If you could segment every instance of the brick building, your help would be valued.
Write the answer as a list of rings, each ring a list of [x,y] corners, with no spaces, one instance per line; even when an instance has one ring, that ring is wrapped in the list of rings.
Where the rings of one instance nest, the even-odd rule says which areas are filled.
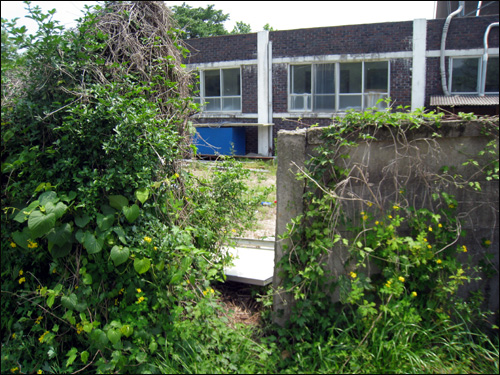
[[[395,106],[435,108],[439,106],[451,111],[463,111],[498,115],[498,76],[499,40],[498,24],[498,14],[476,17],[458,17],[451,20],[447,33],[443,58],[445,70],[441,71],[441,48],[445,19],[407,21],[278,31],[262,31],[257,33],[221,36],[187,40],[187,47],[191,52],[185,62],[188,68],[199,71],[200,83],[198,101],[203,104],[202,111],[192,117],[198,129],[225,127],[238,130],[238,134],[243,134],[245,147],[239,153],[254,153],[268,157],[274,153],[274,141],[280,129],[292,129],[313,124],[326,125],[331,123],[331,119],[349,109],[360,110],[375,106],[379,99],[390,97]],[[376,105],[382,109],[386,105],[382,102]]]

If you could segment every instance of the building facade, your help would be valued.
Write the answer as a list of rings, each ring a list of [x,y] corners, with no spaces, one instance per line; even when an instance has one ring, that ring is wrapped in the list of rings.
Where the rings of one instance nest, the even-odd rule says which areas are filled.
[[[245,143],[244,153],[270,156],[275,153],[274,140],[281,129],[294,129],[315,124],[328,125],[333,117],[351,110],[362,110],[375,106],[383,110],[387,104],[383,99],[390,98],[392,107],[403,106],[413,109],[424,107],[433,109],[439,107],[452,111],[462,110],[485,114],[498,114],[499,85],[498,80],[499,46],[498,15],[452,18],[447,31],[444,48],[441,53],[445,19],[407,21],[278,31],[262,31],[257,33],[221,36],[186,40],[190,53],[185,62],[188,68],[198,72],[200,82],[196,99],[202,104],[202,111],[192,117],[195,126],[212,128],[225,127],[244,127]]]

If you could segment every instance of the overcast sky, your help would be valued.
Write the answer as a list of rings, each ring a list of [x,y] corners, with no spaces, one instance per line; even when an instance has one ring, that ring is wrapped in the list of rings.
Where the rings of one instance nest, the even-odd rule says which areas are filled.
[[[252,32],[263,30],[263,26],[268,23],[276,30],[284,30],[316,27],[331,26],[411,20],[420,18],[433,19],[435,12],[435,1],[343,1],[202,1],[186,1],[187,4],[194,8],[201,7],[205,8],[209,4],[214,4],[216,9],[230,15],[230,19],[225,23],[225,27],[228,31],[232,30],[238,20],[251,25]],[[75,25],[74,19],[81,17],[84,4],[96,4],[96,1],[32,1],[32,6],[38,5],[45,11],[55,8],[56,12],[55,19],[60,21],[66,27],[70,27]],[[25,18],[25,4],[21,1],[1,1],[1,17],[8,19],[19,17],[18,26],[26,25],[31,33],[36,31],[34,21]],[[182,5],[183,1],[167,1],[167,6]]]

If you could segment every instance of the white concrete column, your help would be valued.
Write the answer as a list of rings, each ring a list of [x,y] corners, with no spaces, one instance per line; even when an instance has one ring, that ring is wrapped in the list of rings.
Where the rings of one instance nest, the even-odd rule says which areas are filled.
[[[270,92],[269,85],[270,74],[269,69],[269,31],[265,30],[257,33],[257,46],[258,82],[257,86],[258,104],[258,124],[266,124],[270,123],[269,114]],[[271,141],[268,127],[264,126],[258,126],[258,154],[264,156],[270,156],[269,148],[270,150]]]
[[[424,106],[425,100],[426,72],[426,19],[415,19],[413,22],[413,44],[412,67],[412,78],[411,101],[411,111]]]

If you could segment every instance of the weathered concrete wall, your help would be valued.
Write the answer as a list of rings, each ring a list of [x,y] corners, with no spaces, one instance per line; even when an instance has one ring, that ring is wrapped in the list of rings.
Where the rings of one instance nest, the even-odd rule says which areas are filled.
[[[492,278],[465,285],[461,292],[464,296],[471,291],[480,289],[485,293],[487,300],[484,307],[497,313],[499,307],[498,273],[499,261],[499,181],[486,181],[473,165],[465,166],[461,165],[473,157],[477,160],[477,155],[491,139],[481,134],[481,123],[445,122],[440,130],[441,138],[431,137],[436,128],[423,127],[405,134],[406,139],[398,139],[398,135],[386,129],[379,130],[374,134],[377,140],[358,143],[358,147],[347,150],[351,158],[335,161],[352,170],[351,178],[344,188],[361,200],[345,201],[343,207],[349,216],[367,209],[362,200],[374,201],[386,208],[390,208],[398,195],[398,189],[403,186],[410,204],[416,208],[432,208],[436,204],[431,197],[431,191],[441,190],[455,196],[458,202],[458,215],[463,221],[462,229],[468,233],[459,242],[467,246],[468,252],[459,256],[463,262],[471,256],[472,265],[477,265],[484,257],[486,252],[494,252],[493,267],[497,272]],[[304,213],[303,196],[306,182],[297,180],[295,176],[306,160],[316,153],[314,149],[323,142],[321,138],[322,127],[292,131],[279,131],[278,136],[277,209],[275,265],[281,259],[285,247],[291,244],[279,238],[287,229],[294,217]],[[275,321],[281,325],[288,319],[292,300],[291,295],[281,290],[282,280],[279,275],[279,269],[275,267],[273,285],[277,292],[274,301]],[[480,182],[482,191],[456,188],[451,181],[446,181],[437,177],[443,165],[467,179]],[[349,265],[345,264],[346,254],[345,249],[335,248],[328,259],[329,271],[335,276],[350,273]],[[492,242],[487,250],[481,243],[486,239]],[[332,300],[339,300],[335,292]]]

